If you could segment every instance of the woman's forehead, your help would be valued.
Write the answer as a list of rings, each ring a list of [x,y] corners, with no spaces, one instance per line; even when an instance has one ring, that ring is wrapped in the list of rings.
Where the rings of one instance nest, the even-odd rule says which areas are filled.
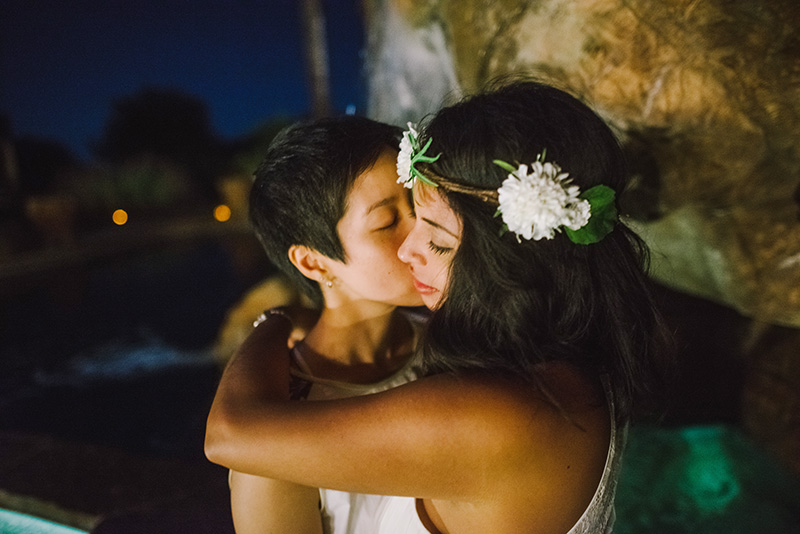
[[[413,190],[414,194],[414,201],[418,217],[430,225],[444,230],[455,237],[460,236],[462,227],[460,219],[453,210],[450,205],[445,194],[433,187],[425,185],[415,185]]]
[[[440,192],[438,188],[415,181],[412,191],[413,193],[413,198],[415,206],[423,207],[440,202],[447,204],[447,201],[443,193]]]
[[[368,213],[381,205],[387,204],[389,199],[397,199],[402,193],[402,186],[396,183],[397,177],[395,160],[389,152],[384,152],[372,166],[360,174],[355,180],[347,196],[347,208],[356,207],[360,212]]]

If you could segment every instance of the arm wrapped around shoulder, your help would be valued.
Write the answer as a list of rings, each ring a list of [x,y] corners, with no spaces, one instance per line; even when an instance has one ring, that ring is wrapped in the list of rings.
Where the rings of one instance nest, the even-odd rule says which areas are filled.
[[[289,352],[287,341],[292,329],[292,322],[283,313],[270,313],[264,321],[259,324],[237,350],[223,372],[207,421],[205,444],[205,453],[210,461],[230,467],[231,462],[236,462],[242,437],[262,412],[271,402],[289,400]]]

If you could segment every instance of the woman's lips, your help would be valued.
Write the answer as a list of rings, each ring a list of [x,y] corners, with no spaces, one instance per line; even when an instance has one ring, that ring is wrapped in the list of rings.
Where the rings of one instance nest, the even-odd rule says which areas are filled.
[[[414,280],[414,285],[417,292],[421,294],[432,294],[438,291],[437,289],[419,282],[415,277]]]

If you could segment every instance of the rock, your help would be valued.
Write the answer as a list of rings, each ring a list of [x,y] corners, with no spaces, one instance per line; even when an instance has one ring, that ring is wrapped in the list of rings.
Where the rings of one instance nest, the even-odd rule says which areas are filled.
[[[749,368],[744,388],[742,407],[742,419],[743,427],[796,474],[800,474],[800,359],[797,354],[800,343],[800,330],[768,325],[763,325],[761,333],[754,342],[746,357],[746,361]]]
[[[244,340],[253,328],[253,322],[265,309],[293,304],[300,304],[311,309],[312,304],[292,283],[287,277],[281,274],[275,274],[266,279],[246,293],[244,297],[230,309],[217,337],[213,350],[216,359],[223,365],[228,360],[235,350]]]

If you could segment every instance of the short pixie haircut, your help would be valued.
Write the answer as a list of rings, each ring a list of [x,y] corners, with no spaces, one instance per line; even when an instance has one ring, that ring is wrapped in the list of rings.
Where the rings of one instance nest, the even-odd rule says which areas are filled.
[[[371,167],[385,149],[397,150],[402,132],[399,128],[358,116],[340,116],[296,123],[279,132],[269,146],[264,160],[255,172],[255,179],[249,198],[249,215],[257,236],[272,263],[286,274],[318,305],[323,305],[322,294],[318,284],[302,275],[288,259],[288,250],[293,245],[307,246],[334,260],[346,262],[347,258],[336,228],[347,209],[347,197],[357,177]]]

